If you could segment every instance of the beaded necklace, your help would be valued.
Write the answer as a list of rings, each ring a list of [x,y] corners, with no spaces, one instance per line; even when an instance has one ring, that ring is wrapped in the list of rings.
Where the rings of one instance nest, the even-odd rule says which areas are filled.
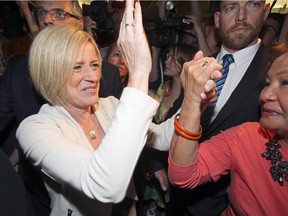
[[[278,142],[277,138],[272,139],[274,140],[270,140],[265,144],[266,146],[266,152],[265,152],[261,154],[263,158],[267,159],[265,160],[270,160],[271,164],[270,172],[274,181],[277,181],[282,187],[284,184],[284,178],[287,182],[288,180],[288,161],[283,161],[282,158],[282,154],[279,149],[280,149],[281,145]]]

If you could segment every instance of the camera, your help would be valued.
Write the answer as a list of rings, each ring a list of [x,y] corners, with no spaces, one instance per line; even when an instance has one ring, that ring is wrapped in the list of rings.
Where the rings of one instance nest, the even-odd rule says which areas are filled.
[[[107,8],[107,2],[105,1],[92,1],[90,4],[90,15],[91,19],[95,21],[97,23],[97,27],[98,31],[108,32],[112,30],[113,28],[113,26],[111,24],[110,16],[109,16]]]
[[[85,10],[83,10],[83,15],[85,11],[85,13],[89,14],[90,18],[96,22],[97,26],[96,32],[97,36],[97,43],[100,47],[104,47],[108,45],[115,40],[115,34],[116,36],[114,24],[112,19],[108,12],[107,7],[108,7],[107,2],[108,1],[103,0],[97,1],[99,0],[96,1],[91,1],[89,9]]]
[[[148,35],[148,40],[150,44],[151,45],[159,47],[164,46],[172,46],[180,44],[183,44],[183,39],[186,33],[185,30],[188,30],[193,28],[193,23],[187,20],[187,18],[182,16],[176,16],[178,17],[173,17],[162,20],[157,23],[156,29],[152,30]]]

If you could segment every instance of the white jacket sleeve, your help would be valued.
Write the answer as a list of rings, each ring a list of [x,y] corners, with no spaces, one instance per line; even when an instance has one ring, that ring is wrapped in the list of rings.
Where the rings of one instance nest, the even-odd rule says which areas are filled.
[[[38,166],[49,176],[61,184],[67,184],[85,193],[88,197],[96,199],[103,202],[120,202],[124,197],[138,158],[146,141],[146,134],[158,104],[154,99],[137,90],[130,88],[125,88],[116,111],[116,116],[97,150],[93,151],[72,141],[78,136],[74,126],[69,121],[61,125],[56,122],[61,122],[59,117],[40,113],[29,117],[22,122],[17,131],[17,137],[26,157],[31,160],[34,165]],[[71,137],[67,137],[67,132],[68,128]]]
[[[169,119],[165,121],[160,124],[156,124],[152,123],[151,124],[149,128],[149,134],[153,133],[152,138],[153,139],[149,139],[146,144],[149,147],[163,151],[169,151],[172,137],[174,133],[174,117],[178,112],[174,115],[174,116]]]

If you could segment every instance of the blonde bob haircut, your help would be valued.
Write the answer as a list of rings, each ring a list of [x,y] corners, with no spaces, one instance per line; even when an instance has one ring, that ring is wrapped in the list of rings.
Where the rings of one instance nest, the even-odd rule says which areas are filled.
[[[76,59],[79,54],[80,47],[85,44],[90,43],[95,47],[96,54],[100,65],[100,71],[102,62],[99,50],[93,38],[87,33],[74,26],[49,26],[42,30],[35,38],[31,46],[29,56],[29,66],[31,78],[36,89],[45,99],[53,105],[62,105],[67,95],[65,85],[72,75],[76,60]]]

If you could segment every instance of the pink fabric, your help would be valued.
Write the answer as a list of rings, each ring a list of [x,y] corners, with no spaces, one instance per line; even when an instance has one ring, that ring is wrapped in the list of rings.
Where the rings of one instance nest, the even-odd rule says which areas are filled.
[[[208,181],[217,181],[223,175],[230,173],[231,179],[231,184],[227,190],[230,204],[226,210],[222,215],[282,215],[287,214],[288,208],[288,182],[284,181],[284,186],[280,186],[277,182],[274,182],[269,171],[272,164],[260,155],[267,150],[265,144],[275,134],[261,127],[259,123],[253,122],[248,122],[223,132],[207,141],[199,145],[198,161],[193,164],[185,166],[180,166],[174,163],[169,154],[169,177],[171,182],[176,185],[183,188],[193,188]],[[288,160],[288,149],[282,146],[280,150],[284,160]]]

